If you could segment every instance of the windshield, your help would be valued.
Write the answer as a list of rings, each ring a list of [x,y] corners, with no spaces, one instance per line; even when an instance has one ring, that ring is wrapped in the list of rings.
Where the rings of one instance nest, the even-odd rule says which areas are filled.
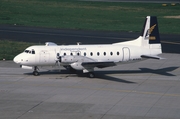
[[[23,51],[26,53],[27,53],[30,51],[28,50]]]
[[[24,53],[35,54],[35,50],[33,49],[31,50],[25,50]]]

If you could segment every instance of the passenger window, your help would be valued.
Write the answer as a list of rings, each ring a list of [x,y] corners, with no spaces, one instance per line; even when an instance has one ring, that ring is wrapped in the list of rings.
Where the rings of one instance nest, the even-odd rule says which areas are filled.
[[[110,55],[113,55],[113,52],[110,52]]]
[[[80,54],[78,51],[77,55],[79,56]]]
[[[70,53],[71,57],[73,54],[74,53]]]
[[[64,56],[66,56],[66,53],[64,53]]]
[[[119,55],[119,52],[117,52],[117,55]]]
[[[29,54],[31,54],[31,51],[29,51]]]
[[[98,57],[100,54],[98,51],[97,53]]]
[[[104,56],[106,56],[106,52],[104,52]]]
[[[84,56],[86,56],[86,52],[84,52]]]
[[[91,51],[90,55],[93,56],[93,53]]]

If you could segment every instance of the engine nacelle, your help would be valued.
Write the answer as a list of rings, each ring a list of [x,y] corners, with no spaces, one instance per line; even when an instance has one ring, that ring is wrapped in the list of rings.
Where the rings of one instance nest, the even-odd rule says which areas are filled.
[[[29,66],[21,65],[20,67],[23,69],[33,69],[33,67]]]
[[[59,46],[55,43],[51,42],[47,42],[46,41],[45,46]]]
[[[83,70],[84,68],[81,64],[83,63],[79,62],[75,62],[69,65],[71,66],[71,67],[76,70]]]

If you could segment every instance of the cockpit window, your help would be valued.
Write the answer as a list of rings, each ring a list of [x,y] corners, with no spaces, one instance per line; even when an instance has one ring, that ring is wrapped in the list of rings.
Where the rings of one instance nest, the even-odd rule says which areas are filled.
[[[35,52],[36,51],[32,50],[32,54],[35,54]]]
[[[23,51],[26,53],[27,53],[30,51],[28,50]]]
[[[35,54],[35,53],[34,49],[30,50],[26,50],[23,52],[31,54]]]

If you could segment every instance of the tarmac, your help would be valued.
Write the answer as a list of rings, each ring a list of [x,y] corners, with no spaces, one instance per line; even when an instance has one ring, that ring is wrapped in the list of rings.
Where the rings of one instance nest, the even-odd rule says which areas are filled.
[[[175,54],[165,53],[160,56],[167,59],[157,60],[150,59],[134,63],[120,65],[103,69],[95,69],[96,78],[89,78],[81,74],[71,74],[67,71],[63,70],[60,72],[41,70],[41,76],[33,76],[31,70],[26,70],[22,69],[17,65],[11,61],[0,61],[0,119],[180,119],[180,54]]]

